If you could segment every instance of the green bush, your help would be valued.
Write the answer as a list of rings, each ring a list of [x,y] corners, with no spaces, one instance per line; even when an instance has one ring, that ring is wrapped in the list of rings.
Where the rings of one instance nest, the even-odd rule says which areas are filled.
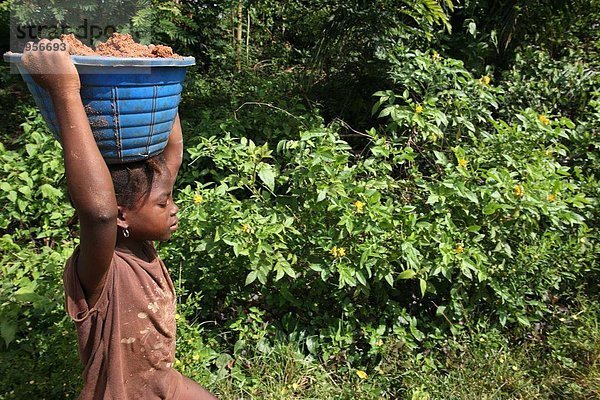
[[[0,209],[0,277],[0,335],[2,339],[0,354],[0,399],[18,399],[27,396],[57,398],[76,394],[81,382],[73,377],[80,375],[81,367],[77,356],[74,326],[65,314],[62,276],[65,260],[71,255],[74,245],[71,229],[75,229],[73,218],[74,211],[69,205],[65,191],[61,187],[65,176],[60,147],[48,130],[40,114],[33,107],[17,107],[21,120],[22,133],[17,137],[9,130],[2,132],[3,142],[0,146],[0,162],[3,178],[0,188]]]
[[[4,178],[0,186],[0,207],[3,211],[0,217],[0,239],[2,279],[0,283],[0,334],[7,346],[18,334],[33,326],[39,328],[53,322],[47,318],[63,301],[61,277],[64,262],[71,252],[72,242],[69,238],[69,222],[74,212],[67,204],[65,191],[60,189],[60,183],[64,177],[64,170],[60,148],[56,140],[49,134],[39,113],[30,107],[26,121],[21,124],[24,134],[13,143],[15,150],[10,150],[0,143],[0,157]]]
[[[325,345],[324,354],[350,348],[348,355],[360,359],[369,348],[376,353],[379,337],[392,334],[412,342],[422,341],[435,325],[456,332],[481,320],[529,326],[551,314],[556,297],[565,301],[576,293],[574,288],[598,273],[596,238],[590,229],[595,203],[581,178],[581,168],[571,168],[561,162],[573,150],[564,144],[579,137],[578,127],[567,118],[552,119],[531,108],[515,114],[512,124],[494,117],[502,90],[492,87],[488,79],[472,77],[459,62],[417,52],[397,52],[391,76],[401,84],[395,89],[378,93],[380,116],[388,121],[384,132],[370,131],[365,136],[370,145],[358,156],[334,129],[316,128],[302,133],[299,139],[280,141],[275,149],[231,136],[203,138],[198,145],[187,149],[192,159],[202,165],[198,174],[210,176],[215,182],[187,186],[181,191],[182,223],[176,239],[165,247],[172,265],[180,265],[187,290],[204,295],[196,313],[203,316],[217,315],[242,337],[243,331],[239,322],[253,305],[264,312],[265,325],[274,324],[285,333],[304,331],[308,350],[315,351],[316,344]]]
[[[172,273],[179,297],[177,368],[228,398],[381,398],[508,398],[593,398],[598,382],[597,307],[600,249],[598,238],[600,82],[595,44],[564,36],[573,48],[554,54],[533,40],[513,45],[505,65],[482,66],[492,34],[486,28],[458,37],[473,57],[465,62],[441,55],[461,53],[444,45],[431,49],[434,25],[445,22],[471,29],[470,21],[432,17],[439,4],[408,16],[401,14],[408,8],[379,10],[369,5],[329,5],[305,20],[307,5],[244,4],[254,26],[247,58],[239,69],[228,16],[238,2],[204,8],[203,16],[178,14],[190,5],[162,8],[165,36],[183,49],[203,51],[200,65],[190,70],[180,108],[186,143],[185,159],[176,188],[180,210],[180,228],[171,242],[160,244],[159,251]],[[1,134],[0,295],[0,398],[75,396],[80,384],[74,329],[64,312],[61,275],[64,262],[77,242],[74,215],[65,195],[60,149],[37,111],[19,98],[27,89],[1,69],[0,103],[7,118]],[[366,132],[351,128],[337,116],[348,115],[363,126],[375,120]],[[193,40],[195,30],[212,39],[208,50]],[[356,15],[370,18],[367,24],[356,25]],[[320,43],[315,32],[333,33]],[[474,76],[465,63],[486,72]]]

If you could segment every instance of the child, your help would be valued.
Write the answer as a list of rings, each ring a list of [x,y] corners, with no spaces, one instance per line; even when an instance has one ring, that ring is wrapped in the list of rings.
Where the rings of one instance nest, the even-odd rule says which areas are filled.
[[[67,51],[25,51],[21,60],[36,82],[46,89],[51,97],[59,124],[69,193],[80,220],[80,243],[65,265],[64,280],[67,311],[77,326],[79,354],[84,366],[84,387],[78,399],[150,400],[155,399],[192,400],[215,399],[212,395],[193,381],[173,369],[175,346],[175,295],[172,281],[153,244],[152,240],[167,240],[177,228],[177,207],[172,198],[173,185],[182,160],[182,134],[178,115],[163,154],[136,163],[107,167],[97,147],[79,94],[80,79]],[[51,42],[43,39],[40,43],[62,43],[57,38]]]

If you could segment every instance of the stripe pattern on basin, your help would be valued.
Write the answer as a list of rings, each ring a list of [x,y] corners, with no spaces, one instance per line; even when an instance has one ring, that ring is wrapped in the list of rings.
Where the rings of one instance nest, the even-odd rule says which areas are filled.
[[[163,151],[165,147],[177,113],[186,72],[186,66],[193,65],[193,58],[187,58],[180,66],[141,67],[137,66],[75,65],[79,73],[81,84],[80,94],[94,137],[102,155],[108,164],[124,163],[142,160]],[[34,97],[35,101],[54,136],[59,140],[59,126],[51,99],[47,92],[33,81],[31,77],[13,55],[10,61],[15,62]]]

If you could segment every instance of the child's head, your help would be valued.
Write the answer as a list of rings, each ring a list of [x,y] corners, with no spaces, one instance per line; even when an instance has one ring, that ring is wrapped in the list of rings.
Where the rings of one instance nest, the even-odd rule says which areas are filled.
[[[161,154],[140,162],[109,166],[119,210],[118,225],[121,230],[127,229],[125,237],[131,235],[131,239],[140,240],[167,240],[177,227],[177,215],[178,208],[172,198],[173,180],[165,159]]]
[[[141,161],[124,164],[117,164],[109,165],[109,170],[111,174],[116,196],[117,204],[128,209],[134,209],[145,201],[150,194],[155,177],[168,172],[164,155],[160,154]]]

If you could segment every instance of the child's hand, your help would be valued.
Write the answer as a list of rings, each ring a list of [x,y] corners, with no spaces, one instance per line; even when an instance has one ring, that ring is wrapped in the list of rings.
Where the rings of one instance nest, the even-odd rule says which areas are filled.
[[[61,94],[72,92],[79,93],[80,87],[80,82],[78,73],[69,56],[69,45],[58,39],[51,40],[43,39],[39,41],[39,45],[44,44],[45,50],[25,50],[21,59],[24,66],[28,70],[35,82],[48,91],[50,95]],[[60,50],[65,48],[66,44],[66,50]]]

